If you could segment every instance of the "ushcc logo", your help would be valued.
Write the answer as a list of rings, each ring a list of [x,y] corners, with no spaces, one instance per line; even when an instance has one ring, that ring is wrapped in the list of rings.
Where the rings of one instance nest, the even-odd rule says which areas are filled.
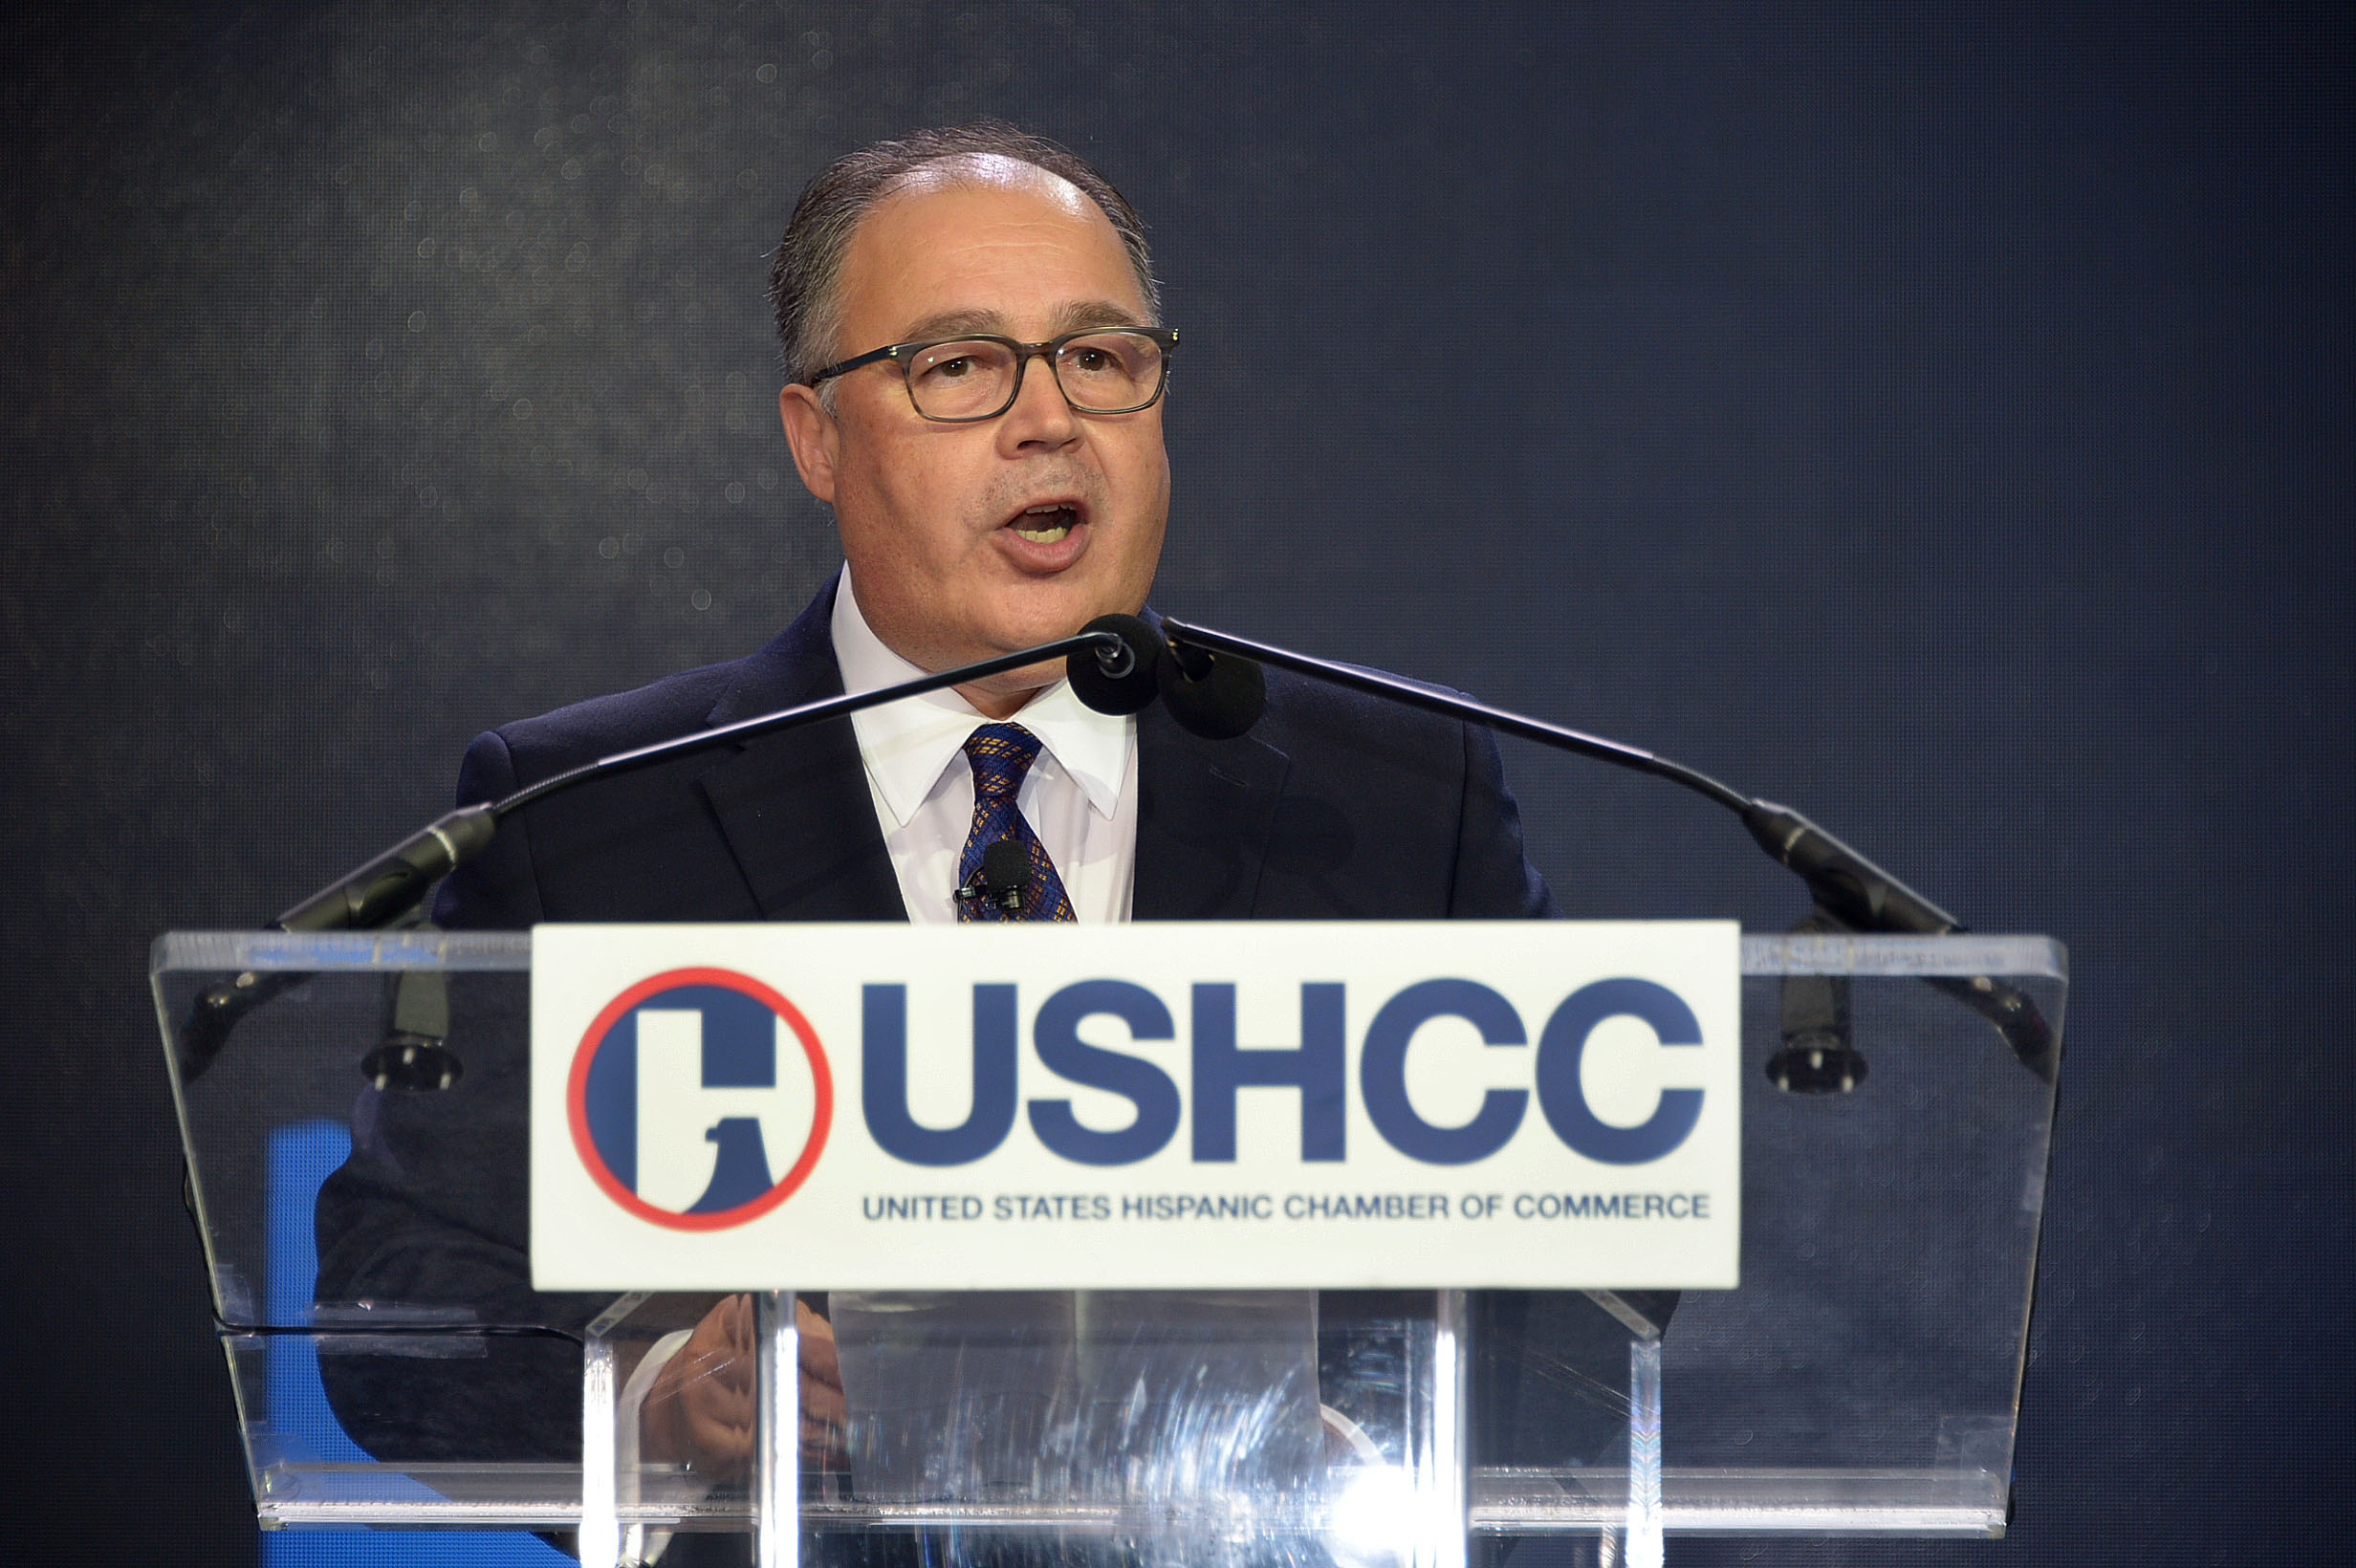
[[[600,1012],[576,1051],[568,1084],[568,1111],[575,1146],[587,1171],[618,1205],[645,1220],[681,1230],[713,1230],[743,1225],[778,1208],[805,1182],[825,1145],[833,1113],[833,1085],[824,1050],[808,1021],[787,998],[748,976],[719,969],[686,969],[659,974],[629,988]]]

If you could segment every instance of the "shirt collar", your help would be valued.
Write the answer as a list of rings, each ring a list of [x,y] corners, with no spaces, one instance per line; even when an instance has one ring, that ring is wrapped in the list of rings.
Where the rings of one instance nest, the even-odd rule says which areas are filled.
[[[952,762],[964,765],[963,745],[976,727],[991,722],[953,689],[943,689],[861,710],[850,716],[866,770],[898,826],[905,826]],[[1117,809],[1130,754],[1131,717],[1099,713],[1080,702],[1065,680],[1039,692],[1013,718],[1038,738],[1045,752],[1080,786],[1094,812],[1109,820]],[[840,575],[831,625],[835,652],[847,694],[858,694],[918,678],[927,673],[886,646],[870,628],[857,603],[847,564]]]

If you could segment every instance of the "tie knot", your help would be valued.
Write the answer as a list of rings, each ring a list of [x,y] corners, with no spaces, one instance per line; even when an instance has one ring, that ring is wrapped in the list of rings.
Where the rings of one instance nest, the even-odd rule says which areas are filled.
[[[972,770],[977,800],[1012,800],[1041,748],[1040,740],[1024,728],[1014,724],[992,724],[975,729],[963,747]]]

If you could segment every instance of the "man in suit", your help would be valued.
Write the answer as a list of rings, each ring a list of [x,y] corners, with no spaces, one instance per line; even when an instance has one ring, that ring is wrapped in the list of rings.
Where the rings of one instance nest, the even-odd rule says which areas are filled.
[[[468,752],[460,796],[486,799],[596,756],[760,712],[1001,654],[1067,635],[1096,616],[1143,608],[1162,546],[1170,485],[1160,415],[1170,348],[1114,329],[1161,329],[1141,225],[1110,184],[1065,150],[998,126],[928,133],[851,155],[813,183],[778,249],[772,288],[791,377],[778,403],[801,479],[835,512],[847,567],[780,637],[753,655],[484,734]],[[1056,662],[560,795],[524,812],[483,859],[452,878],[437,912],[446,925],[519,926],[542,920],[954,919],[974,788],[959,744],[991,721],[1018,721],[1041,742],[1019,798],[1080,919],[1533,917],[1553,912],[1544,885],[1523,859],[1517,817],[1485,730],[1278,677],[1266,718],[1250,737],[1214,743],[1187,734],[1156,708],[1133,720],[1090,713],[1070,695]],[[1100,369],[1119,341],[1141,350],[1133,377]]]
[[[802,482],[834,512],[847,565],[779,637],[751,656],[487,732],[467,752],[460,798],[486,800],[604,754],[845,691],[862,690],[1066,636],[1100,614],[1141,611],[1160,555],[1170,490],[1161,407],[1176,335],[1163,328],[1141,223],[1103,177],[1063,148],[988,123],[886,142],[842,159],[805,191],[778,250],[771,285],[789,371],[780,415]],[[1130,719],[1092,713],[1044,664],[839,721],[752,740],[555,795],[519,813],[443,890],[436,917],[448,927],[523,927],[541,921],[958,920],[1003,913],[970,894],[985,837],[1015,836],[1030,855],[1026,918],[1530,918],[1553,914],[1487,731],[1272,673],[1267,713],[1250,736],[1212,742],[1184,731],[1157,708]],[[419,1171],[449,1158],[388,1122],[321,1195],[321,1298],[499,1296],[514,1314],[548,1313],[524,1297],[521,1169],[444,1170],[446,1191],[420,1203]],[[745,1405],[741,1315],[715,1308],[668,1363],[647,1404],[649,1455],[713,1459],[743,1450]],[[520,1127],[520,1083],[472,1065],[457,1091],[484,1106],[472,1159]],[[458,1378],[436,1423],[497,1420],[515,1406]],[[348,1408],[383,1405],[382,1388],[340,1368]],[[413,1448],[439,1439],[379,1423],[378,1441]],[[562,1452],[564,1410],[552,1405],[538,1447]]]

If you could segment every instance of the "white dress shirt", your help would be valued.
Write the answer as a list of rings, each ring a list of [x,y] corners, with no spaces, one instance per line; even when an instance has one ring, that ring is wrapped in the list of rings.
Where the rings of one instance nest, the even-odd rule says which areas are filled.
[[[1018,790],[1017,806],[1046,848],[1080,922],[1113,923],[1130,919],[1138,810],[1136,721],[1089,709],[1061,681],[1034,697],[1013,719],[1040,740],[1041,750]],[[882,833],[912,923],[954,923],[958,865],[971,832],[974,795],[971,766],[962,749],[974,729],[993,722],[953,690],[945,689],[863,710],[851,716]],[[831,623],[834,645],[846,691],[854,694],[918,678],[925,672],[885,646],[862,618],[847,565],[840,577]]]

